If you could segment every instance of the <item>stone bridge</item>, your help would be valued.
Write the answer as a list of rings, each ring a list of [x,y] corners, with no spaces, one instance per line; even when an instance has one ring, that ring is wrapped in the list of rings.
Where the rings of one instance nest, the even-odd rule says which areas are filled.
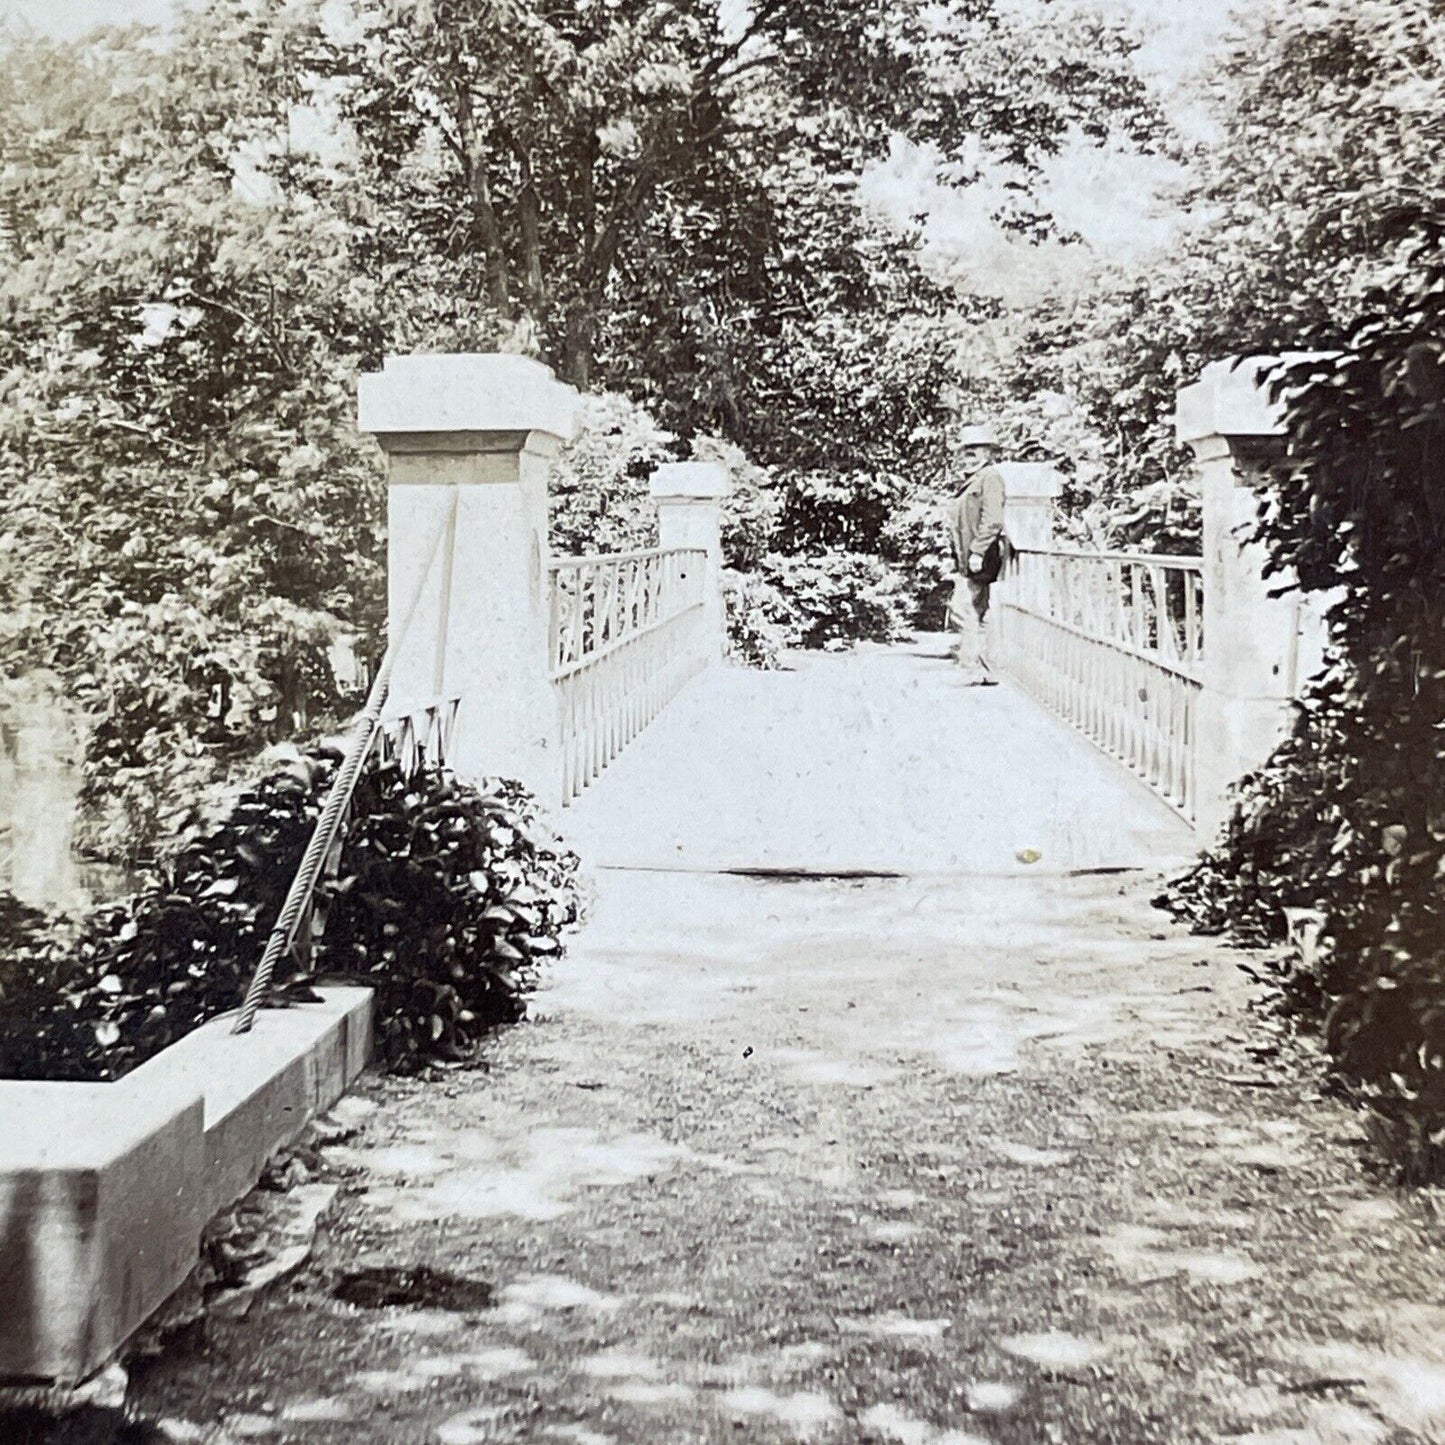
[[[1214,366],[1180,397],[1179,432],[1200,458],[1205,539],[1200,557],[1078,551],[1056,546],[1054,508],[1061,478],[1047,466],[1005,464],[1018,569],[997,587],[995,661],[1020,691],[982,699],[953,695],[938,638],[887,656],[866,648],[850,659],[809,659],[797,674],[776,678],[724,671],[720,523],[729,481],[720,465],[669,464],[655,478],[660,546],[651,554],[547,560],[547,477],[555,451],[570,434],[576,397],[539,364],[508,355],[395,357],[361,384],[361,421],[390,457],[390,576],[395,667],[389,710],[397,718],[447,697],[458,705],[449,757],[460,774],[519,776],[547,803],[573,803],[611,765],[619,774],[570,813],[576,833],[605,859],[657,866],[944,871],[991,870],[1031,849],[1061,868],[1154,861],[1189,848],[1189,838],[1137,795],[1139,781],[1206,837],[1221,823],[1228,786],[1270,753],[1304,681],[1318,668],[1323,634],[1318,615],[1265,583],[1262,551],[1247,538],[1254,507],[1251,479],[1280,444],[1280,420],[1258,382],[1264,362]],[[1082,734],[1123,767],[1107,767],[1070,733]],[[631,742],[666,707],[640,744]]]

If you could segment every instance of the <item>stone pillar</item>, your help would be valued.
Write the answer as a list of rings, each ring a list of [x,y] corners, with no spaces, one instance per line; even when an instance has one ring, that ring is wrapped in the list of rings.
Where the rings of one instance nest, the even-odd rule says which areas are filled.
[[[1056,502],[1063,488],[1063,475],[1050,465],[1035,463],[999,463],[996,468],[1004,478],[1006,500],[1005,529],[1014,546],[1023,549],[1045,549],[1053,546]]]
[[[722,463],[690,462],[663,464],[656,469],[651,484],[651,494],[658,507],[659,544],[662,549],[701,548],[707,553],[706,572],[703,582],[707,660],[709,664],[723,660],[726,644],[726,616],[722,577],[723,562],[721,536],[723,502],[731,491],[729,473]]]
[[[1005,490],[1005,530],[1012,544],[1018,549],[1047,549],[1053,546],[1056,508],[1063,484],[1063,475],[1050,465],[1033,463],[999,463],[996,469],[1003,475]],[[1005,597],[1025,607],[1046,611],[1049,604],[1047,568],[1025,564],[1016,576],[1005,579]]]
[[[1257,518],[1257,499],[1251,484],[1285,447],[1282,414],[1259,381],[1273,359],[1252,357],[1238,364],[1224,362],[1208,365],[1198,383],[1179,392],[1176,420],[1177,434],[1196,453],[1202,492],[1204,583],[1203,622],[1204,665],[1196,744],[1198,825],[1202,838],[1210,842],[1228,817],[1227,794],[1230,786],[1266,760],[1290,725],[1293,703],[1323,655],[1323,628],[1318,603],[1295,592],[1279,597],[1269,595],[1290,583],[1287,575],[1264,576],[1265,547],[1247,540]]]
[[[561,803],[560,719],[549,675],[548,477],[557,448],[573,433],[577,396],[543,365],[518,355],[438,354],[387,357],[382,372],[361,377],[359,393],[360,429],[374,433],[388,457],[388,580],[390,640],[398,647],[391,691],[397,713],[430,698],[461,697],[451,762],[459,776],[469,780],[494,775],[522,780],[550,808]]]

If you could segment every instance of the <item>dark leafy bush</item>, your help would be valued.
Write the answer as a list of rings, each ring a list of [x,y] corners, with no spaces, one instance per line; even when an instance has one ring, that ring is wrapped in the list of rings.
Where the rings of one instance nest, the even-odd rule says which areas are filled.
[[[1445,339],[1445,216],[1415,220],[1420,232],[1390,292],[1373,296],[1366,314],[1343,335],[1326,332],[1307,340],[1320,355],[1291,366],[1280,378],[1288,408],[1290,452],[1265,485],[1261,533],[1276,567],[1294,567],[1305,589],[1337,592],[1330,616],[1336,662],[1307,698],[1291,737],[1241,791],[1236,817],[1222,842],[1178,888],[1173,903],[1196,921],[1259,941],[1280,936],[1283,905],[1313,906],[1326,914],[1324,947],[1309,965],[1284,969],[1278,982],[1283,1003],[1322,1027],[1340,1083],[1373,1102],[1404,1173],[1418,1179],[1445,1176]]]
[[[829,550],[812,557],[768,556],[759,573],[785,600],[802,647],[836,649],[860,641],[889,642],[909,637],[913,608],[906,587],[897,572],[875,555]]]
[[[881,552],[884,533],[892,519],[910,502],[910,489],[902,477],[886,471],[839,471],[794,472],[786,476],[781,493],[782,502],[775,544],[780,551],[801,555],[828,551]]]
[[[870,554],[881,560],[898,579],[906,592],[915,627],[942,628],[952,579],[942,512],[947,498],[942,493],[887,472],[854,472],[843,474],[809,472],[790,475],[782,492],[782,509],[776,533],[776,550],[802,557],[848,553]]]
[[[313,975],[354,978],[376,987],[378,1053],[393,1068],[412,1068],[433,1058],[462,1058],[488,1027],[519,1017],[537,959],[557,951],[559,930],[575,916],[574,859],[541,831],[530,803],[513,783],[479,792],[436,770],[405,777],[392,767],[363,778],[337,876],[321,892],[327,926],[311,961]],[[291,757],[239,797],[223,816],[189,834],[171,859],[128,901],[99,909],[77,926],[40,930],[28,916],[8,929],[0,970],[0,1078],[116,1079],[206,1020],[238,1005],[299,863],[336,765],[336,752],[318,749]],[[302,1000],[307,983],[290,964],[276,980],[276,1002]]]
[[[650,498],[649,481],[658,464],[672,459],[675,437],[658,426],[645,409],[613,393],[586,396],[581,407],[577,434],[563,451],[549,483],[549,529],[552,546],[563,556],[638,550],[657,545],[656,507]]]
[[[378,1054],[389,1067],[405,1071],[435,1059],[465,1059],[489,1028],[521,1018],[541,961],[560,952],[560,932],[576,918],[575,859],[540,820],[530,796],[517,783],[496,781],[479,792],[444,772],[428,771],[408,780],[390,769],[363,781],[357,793],[358,815],[342,857],[342,876],[332,887],[318,967],[325,974],[349,977],[376,989]]]
[[[7,892],[0,892],[0,960],[8,956],[14,951],[31,947],[42,939],[50,926],[50,920],[44,912],[23,902]]]
[[[943,630],[947,626],[946,615],[953,584],[953,569],[944,522],[945,498],[928,496],[915,499],[896,509],[884,525],[880,541],[882,556],[899,574],[911,602],[913,626],[930,630]]]

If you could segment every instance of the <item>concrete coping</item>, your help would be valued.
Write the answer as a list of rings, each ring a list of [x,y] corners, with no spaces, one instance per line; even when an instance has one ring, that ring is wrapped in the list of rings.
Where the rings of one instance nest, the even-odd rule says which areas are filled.
[[[691,500],[722,500],[731,493],[731,480],[727,467],[721,463],[693,461],[661,464],[656,468],[650,484],[651,495],[655,501]]]
[[[460,433],[484,436],[490,433],[526,434],[537,431],[566,441],[574,435],[579,401],[577,390],[558,381],[552,371],[542,363],[520,355],[501,353],[454,353],[386,356],[382,371],[361,376],[358,388],[358,419],[360,430],[386,436]]]
[[[364,987],[327,987],[318,1003],[260,1013],[251,1034],[232,1036],[233,1014],[213,1019],[113,1083],[0,1081],[0,1291],[10,1308],[0,1311],[0,1379],[77,1382],[101,1367],[194,1269],[202,1228],[215,1215],[254,1186],[272,1155],[293,1141],[316,1114],[331,1106],[366,1064],[371,1044],[372,992]]]
[[[1210,437],[1276,437],[1284,435],[1283,406],[1270,400],[1264,381],[1266,374],[1281,362],[1307,359],[1304,352],[1275,357],[1259,356],[1215,362],[1205,367],[1198,382],[1179,391],[1176,406],[1176,435],[1182,443],[1198,442]]]
[[[134,1083],[138,1070],[116,1082],[67,1082],[0,1080],[0,1184],[11,1175],[79,1170],[102,1170],[132,1151],[160,1128],[194,1104],[204,1107],[204,1092],[189,1081],[156,1078],[154,1088]]]
[[[352,987],[327,987],[318,1002],[260,1011],[251,1032],[239,1035],[232,1033],[236,1015],[229,1013],[210,1020],[109,1087],[141,1093],[148,1098],[163,1092],[193,1092],[204,1097],[204,1126],[209,1132],[269,1086],[274,1078],[297,1059],[308,1056],[334,1029],[359,1026],[369,1007],[371,990]],[[346,1070],[354,1078],[355,1066]]]
[[[1003,462],[994,466],[1004,479],[1005,493],[1007,501],[1054,500],[1061,495],[1064,483],[1064,475],[1048,463],[1033,463]]]

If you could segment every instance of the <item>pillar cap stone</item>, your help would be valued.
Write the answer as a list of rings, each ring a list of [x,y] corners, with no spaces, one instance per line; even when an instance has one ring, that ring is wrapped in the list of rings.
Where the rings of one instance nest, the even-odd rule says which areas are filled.
[[[709,462],[678,462],[658,465],[649,484],[653,500],[721,500],[731,493],[731,479],[727,468],[723,463]]]
[[[385,357],[382,372],[362,375],[358,386],[359,429],[375,434],[510,433],[542,432],[567,441],[575,432],[578,392],[557,380],[551,370],[540,362],[512,353],[457,353],[453,354],[415,354]]]
[[[1282,360],[1304,359],[1302,355],[1283,357],[1260,356],[1212,363],[1205,367],[1198,382],[1178,392],[1176,412],[1176,436],[1186,444],[1210,437],[1275,437],[1284,435],[1283,406],[1270,400],[1263,377]]]
[[[1052,465],[1044,463],[1001,462],[993,464],[1004,480],[1005,494],[1008,501],[1055,500],[1061,495],[1064,483],[1064,476]]]

